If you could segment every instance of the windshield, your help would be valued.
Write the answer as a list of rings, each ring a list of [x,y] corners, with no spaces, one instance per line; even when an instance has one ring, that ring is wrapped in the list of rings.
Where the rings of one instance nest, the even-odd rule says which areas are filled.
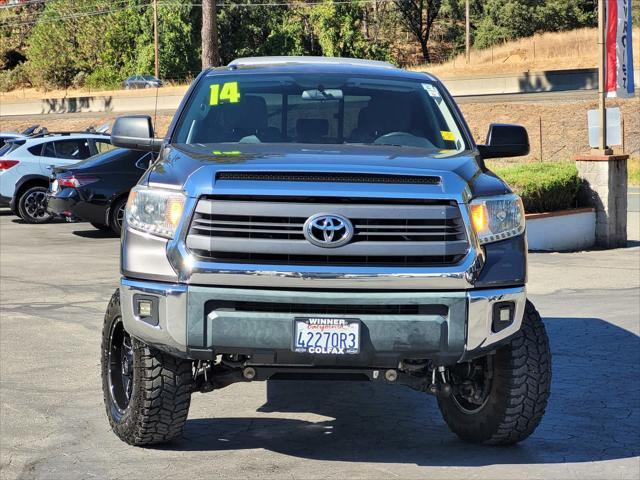
[[[448,105],[436,84],[423,80],[400,80],[379,76],[288,74],[272,75],[246,74],[211,75],[200,82],[177,125],[172,142],[185,144],[234,143],[373,144],[460,151],[465,149],[465,141]]]

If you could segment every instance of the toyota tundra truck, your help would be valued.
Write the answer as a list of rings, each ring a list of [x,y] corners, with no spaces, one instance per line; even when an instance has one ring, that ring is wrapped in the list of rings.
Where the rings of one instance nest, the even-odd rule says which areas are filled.
[[[491,124],[484,146],[476,145],[458,107],[441,82],[427,73],[404,71],[384,62],[310,57],[241,58],[226,66],[203,71],[190,87],[163,139],[156,138],[148,116],[119,117],[112,128],[113,145],[159,153],[128,198],[121,240],[121,281],[107,308],[102,335],[101,366],[107,418],[118,437],[132,445],[158,444],[179,437],[186,422],[192,393],[213,391],[238,382],[269,380],[352,380],[404,385],[436,397],[445,422],[464,441],[497,445],[514,444],[528,437],[541,421],[550,392],[551,362],[548,339],[539,314],[526,296],[527,252],[523,203],[507,184],[486,167],[485,159],[526,155],[530,146],[526,130],[518,125]]]

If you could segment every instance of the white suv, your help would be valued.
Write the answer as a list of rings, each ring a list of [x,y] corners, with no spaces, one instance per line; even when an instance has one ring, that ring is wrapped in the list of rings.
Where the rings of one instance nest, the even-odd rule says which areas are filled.
[[[46,209],[46,193],[49,185],[50,167],[70,165],[112,148],[109,134],[81,132],[83,133],[41,133],[25,138],[10,140],[0,148],[0,206],[10,206],[13,213],[19,216],[27,223],[44,223],[51,220],[52,216]]]

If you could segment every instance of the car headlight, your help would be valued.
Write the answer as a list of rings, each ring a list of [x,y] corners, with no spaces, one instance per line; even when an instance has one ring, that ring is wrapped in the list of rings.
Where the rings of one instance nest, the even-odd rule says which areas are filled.
[[[470,203],[470,210],[472,225],[479,239],[480,244],[485,244],[505,239],[519,235],[523,233],[525,229],[525,216],[523,204],[521,198],[513,193],[509,195],[477,198]]]
[[[176,229],[182,215],[186,196],[182,192],[141,186],[136,186],[130,191],[126,209],[126,219],[129,226],[149,233],[167,238],[173,238]]]

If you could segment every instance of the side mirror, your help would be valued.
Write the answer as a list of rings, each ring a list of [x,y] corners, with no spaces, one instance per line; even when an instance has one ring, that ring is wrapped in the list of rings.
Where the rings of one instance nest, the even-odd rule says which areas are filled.
[[[135,115],[131,116],[123,116],[116,119],[113,126],[111,136],[111,141],[114,146],[136,150],[156,152],[160,150],[162,143],[162,139],[154,138],[154,132],[151,117],[144,115]]]
[[[491,124],[488,131],[485,144],[483,145],[478,145],[478,149],[483,159],[524,156],[530,153],[530,147],[528,135],[526,129],[520,125],[502,124]]]

